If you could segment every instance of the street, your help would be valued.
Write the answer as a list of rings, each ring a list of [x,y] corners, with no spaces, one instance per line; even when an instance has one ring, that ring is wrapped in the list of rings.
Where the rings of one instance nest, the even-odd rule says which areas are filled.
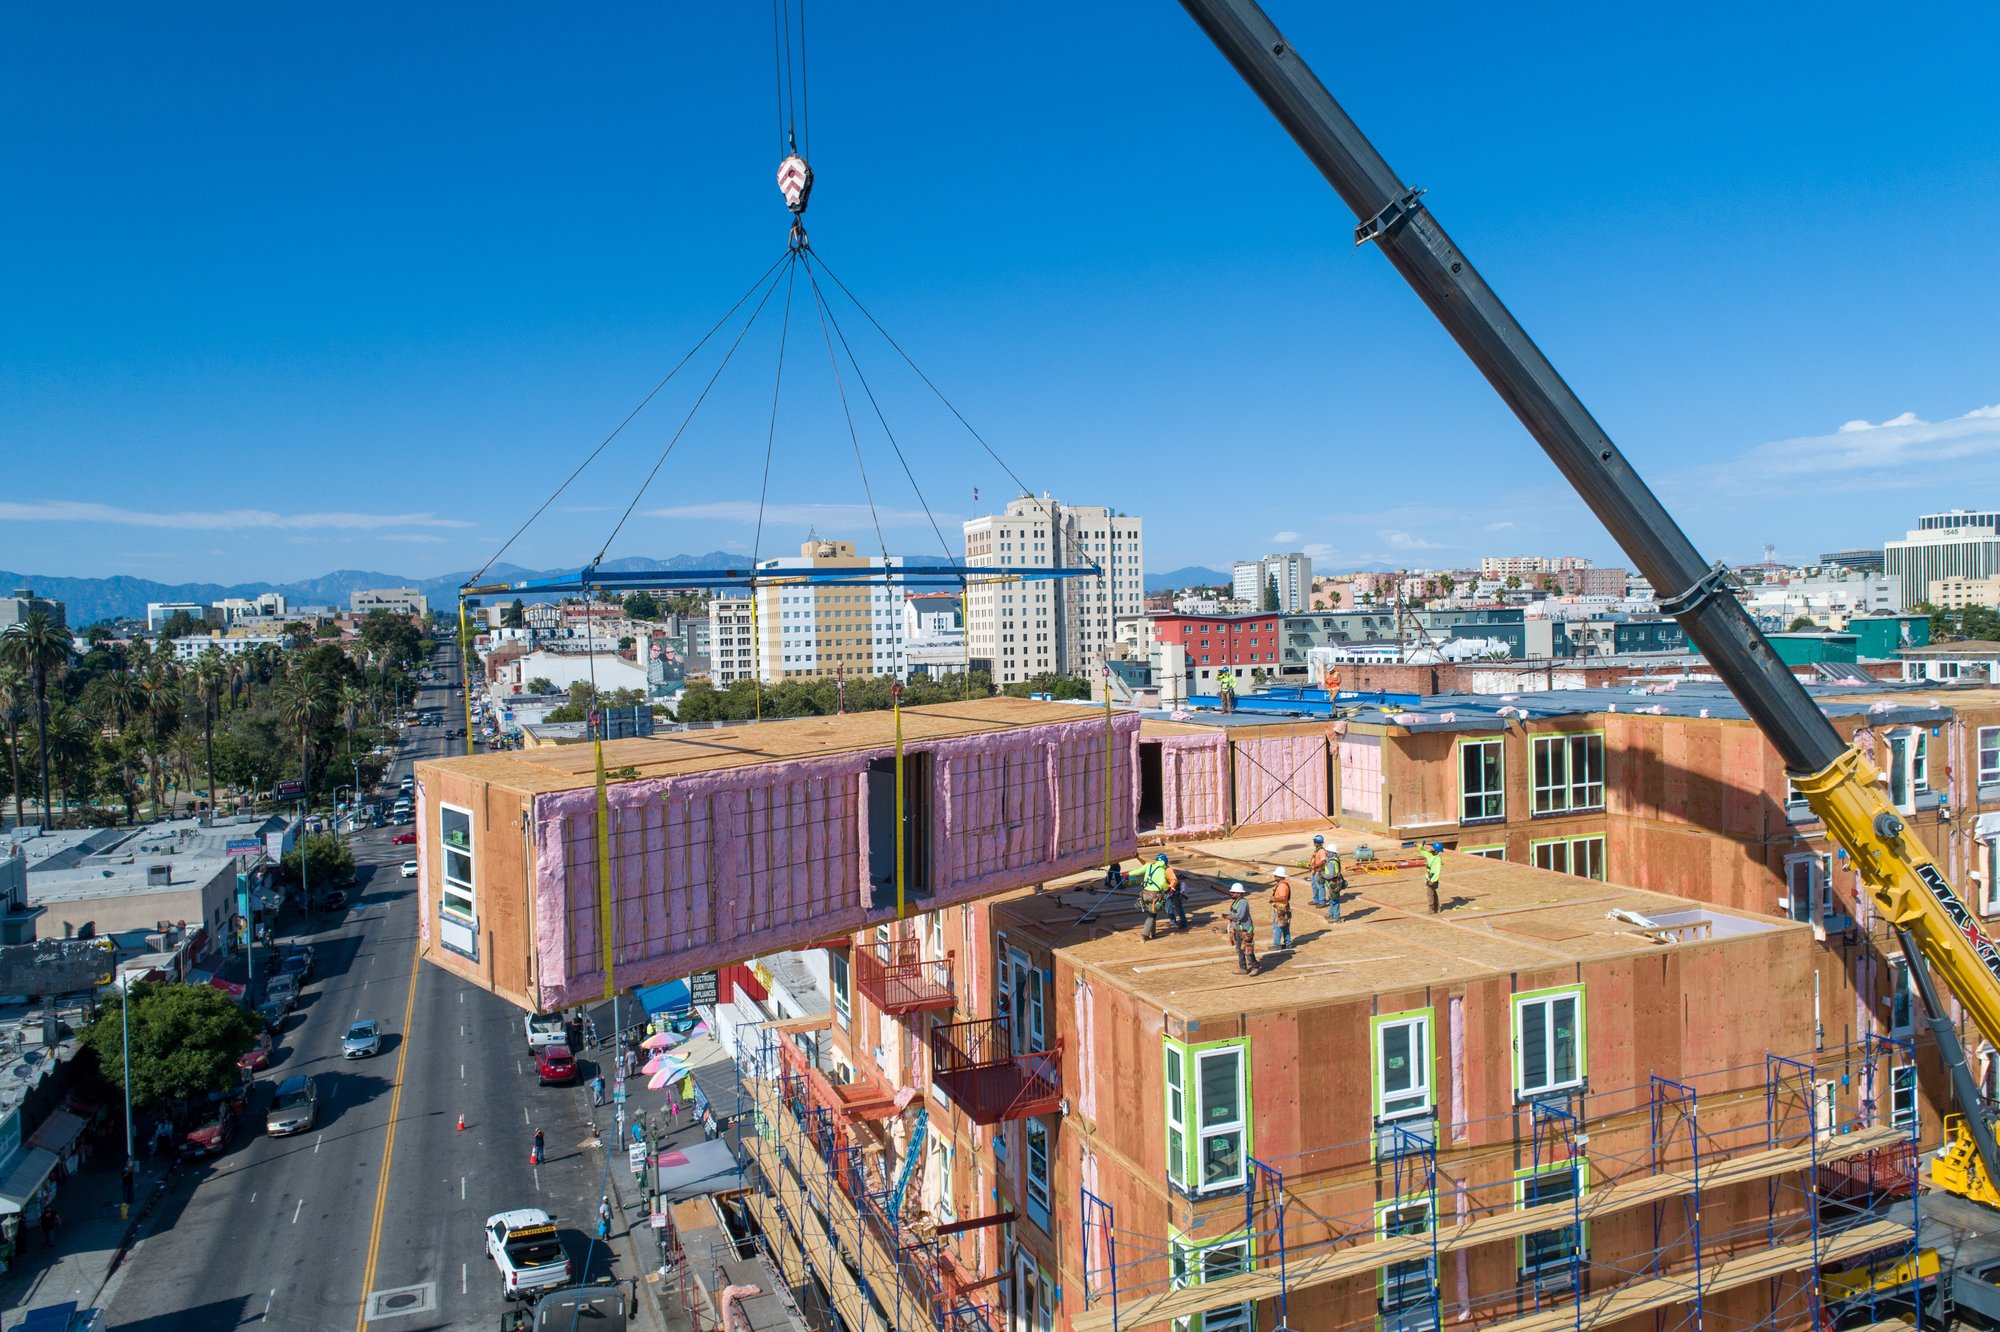
[[[201,1332],[251,1323],[277,1328],[494,1329],[505,1307],[481,1229],[488,1214],[533,1206],[553,1213],[579,1274],[629,1276],[592,1237],[608,1156],[593,1146],[587,1083],[595,1068],[584,1055],[575,1087],[538,1087],[516,1009],[433,968],[416,966],[416,885],[398,872],[415,848],[392,844],[393,825],[354,836],[357,883],[346,911],[281,922],[280,938],[310,942],[317,952],[314,978],[282,1030],[271,1068],[264,1072],[231,1149],[213,1161],[184,1168],[102,1297],[111,1327],[132,1332]],[[417,705],[442,708],[442,725],[410,727],[383,786],[390,791],[415,760],[463,750],[446,732],[465,724],[452,648],[442,683],[424,687]],[[265,1137],[263,1119],[276,1082],[302,1072],[318,1079],[319,1117],[314,1129],[290,1138]],[[341,1057],[341,1035],[357,1017],[381,1021],[382,1053],[359,1061]],[[548,1159],[538,1168],[528,1162],[535,1128],[545,1131]]]

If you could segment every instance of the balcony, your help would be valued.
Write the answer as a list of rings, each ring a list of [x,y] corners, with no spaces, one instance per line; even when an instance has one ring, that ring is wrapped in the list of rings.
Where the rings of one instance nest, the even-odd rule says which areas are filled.
[[[955,1007],[952,954],[947,953],[943,959],[923,960],[921,941],[908,939],[858,947],[852,956],[855,987],[883,1012],[894,1015],[929,1010],[947,1010]]]
[[[822,1017],[771,1025],[784,1033],[777,1042],[782,1083],[787,1087],[787,1100],[799,1113],[823,1109],[843,1124],[848,1118],[886,1120],[899,1112],[895,1092],[871,1072],[857,1065],[854,1082],[836,1083],[808,1060],[805,1053],[789,1036],[794,1031],[822,1029],[830,1025],[830,1019]]]
[[[930,1039],[934,1083],[976,1122],[987,1125],[1057,1112],[1061,1106],[1061,1041],[1052,1042],[1047,1050],[1019,1050],[1006,1019],[983,1019],[934,1027]]]

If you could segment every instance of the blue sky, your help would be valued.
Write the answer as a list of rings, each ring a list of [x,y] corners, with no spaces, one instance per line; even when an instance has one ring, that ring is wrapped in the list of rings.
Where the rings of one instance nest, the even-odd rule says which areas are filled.
[[[770,15],[758,5],[238,6],[14,6],[0,41],[0,179],[0,310],[0,567],[51,574],[280,581],[345,567],[424,575],[479,565],[783,249]],[[1152,570],[1307,545],[1323,568],[1380,560],[1444,566],[1503,551],[1618,553],[1379,255],[1350,246],[1351,217],[1176,6],[1158,4],[817,7],[810,12],[812,242],[1029,486],[1145,515]],[[1470,255],[1710,556],[1737,559],[1881,542],[1926,508],[2000,503],[2000,360],[1992,327],[2000,293],[2000,86],[1989,76],[2000,20],[1991,6],[1432,6],[1423,11],[1271,0],[1278,24]],[[751,549],[778,342],[773,302],[611,549],[612,555]],[[876,544],[817,321],[797,297],[761,549],[793,545],[808,527]],[[843,305],[834,306],[944,532],[1012,484]],[[596,552],[696,393],[714,358],[698,359],[507,556],[530,566],[577,565]],[[938,544],[878,432],[861,446],[891,550],[935,553]]]

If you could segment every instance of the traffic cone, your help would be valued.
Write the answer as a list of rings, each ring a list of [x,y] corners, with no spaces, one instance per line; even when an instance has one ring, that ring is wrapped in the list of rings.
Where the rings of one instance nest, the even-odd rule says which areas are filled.
[[[462,1112],[457,1116],[456,1131],[461,1132],[466,1131],[466,1125],[465,1118]]]

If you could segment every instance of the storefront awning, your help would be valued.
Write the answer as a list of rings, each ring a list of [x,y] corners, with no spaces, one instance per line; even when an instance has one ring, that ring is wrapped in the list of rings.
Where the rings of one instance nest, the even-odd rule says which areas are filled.
[[[52,1112],[27,1139],[27,1146],[45,1150],[59,1156],[67,1153],[87,1126],[87,1119],[63,1108]]]
[[[0,1214],[22,1213],[29,1201],[36,1196],[56,1168],[58,1159],[54,1153],[40,1148],[25,1147],[0,1165]]]

